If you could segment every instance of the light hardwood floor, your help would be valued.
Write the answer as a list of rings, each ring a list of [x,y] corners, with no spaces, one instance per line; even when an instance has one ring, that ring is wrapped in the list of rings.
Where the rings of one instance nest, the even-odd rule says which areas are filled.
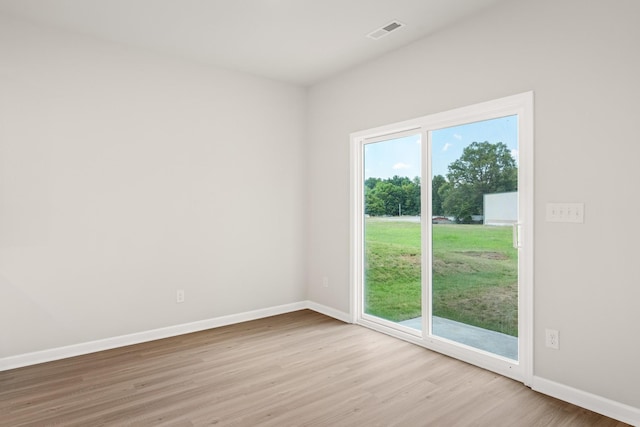
[[[467,364],[359,326],[349,325],[307,310],[259,320],[4,372],[0,372],[0,426],[34,425],[95,426],[107,425],[174,426],[210,425],[272,426],[620,426],[624,424],[533,391],[519,383]]]

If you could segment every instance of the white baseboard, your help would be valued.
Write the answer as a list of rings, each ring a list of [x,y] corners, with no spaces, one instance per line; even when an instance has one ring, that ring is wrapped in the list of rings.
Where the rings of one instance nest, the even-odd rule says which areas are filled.
[[[300,310],[310,308],[308,300],[299,302],[213,318],[146,331],[61,347],[12,356],[0,359],[0,371],[12,369],[96,352],[185,334],[272,316]]]
[[[636,426],[640,426],[640,408],[637,408],[574,388],[539,377],[534,376],[532,389],[539,392],[573,404],[623,422]]]
[[[8,357],[0,359],[0,371],[12,369],[111,349],[185,334],[258,319],[305,309],[309,309],[347,323],[353,323],[352,315],[312,301],[301,301],[299,302],[261,309],[157,329],[99,340]],[[640,426],[640,409],[536,376],[533,379],[532,389],[539,392],[590,410],[635,426]]]
[[[344,322],[347,323],[354,323],[351,315],[342,311],[311,301],[307,301],[307,308],[309,309]]]

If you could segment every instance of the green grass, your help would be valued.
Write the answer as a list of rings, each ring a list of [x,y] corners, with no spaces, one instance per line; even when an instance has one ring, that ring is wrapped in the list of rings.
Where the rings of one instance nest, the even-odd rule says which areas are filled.
[[[433,315],[512,335],[517,337],[517,251],[512,248],[512,231],[510,227],[498,227],[475,225],[433,225]],[[365,226],[366,241],[365,250],[365,312],[393,321],[400,321],[421,316],[421,265],[420,224],[415,223],[386,221],[368,217]]]

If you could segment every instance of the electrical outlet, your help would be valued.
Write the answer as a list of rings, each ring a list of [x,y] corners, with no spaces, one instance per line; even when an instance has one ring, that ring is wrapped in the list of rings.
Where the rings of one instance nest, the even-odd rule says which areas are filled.
[[[179,303],[183,303],[185,300],[185,293],[183,289],[178,289],[176,292],[176,302]]]
[[[329,278],[325,276],[325,277],[322,278],[322,286],[326,288],[330,287],[329,286]]]
[[[547,329],[545,330],[546,338],[546,347],[554,349],[559,349],[559,330]]]

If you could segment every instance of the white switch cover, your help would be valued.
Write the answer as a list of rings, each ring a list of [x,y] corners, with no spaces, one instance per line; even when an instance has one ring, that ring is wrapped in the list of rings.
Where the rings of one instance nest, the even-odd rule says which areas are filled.
[[[561,222],[580,223],[584,223],[584,203],[547,203],[546,208],[546,222]]]

